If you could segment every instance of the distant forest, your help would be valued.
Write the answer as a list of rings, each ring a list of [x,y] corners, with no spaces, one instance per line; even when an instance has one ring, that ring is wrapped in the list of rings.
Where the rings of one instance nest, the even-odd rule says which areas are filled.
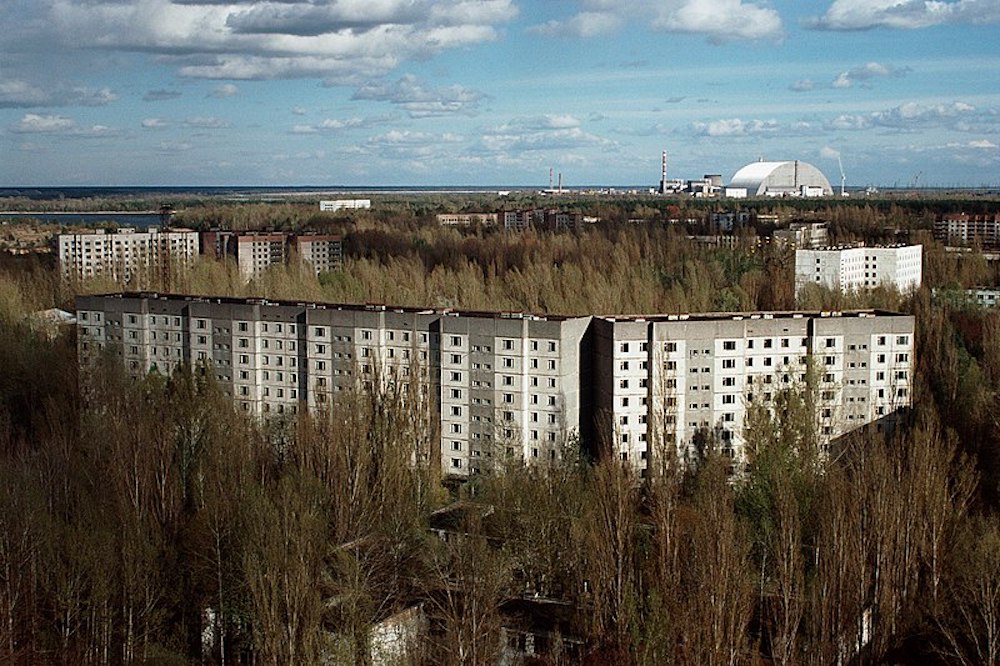
[[[710,209],[676,203],[613,202],[598,223],[570,233],[439,228],[432,218],[446,204],[433,198],[350,215],[320,216],[302,206],[205,204],[185,210],[178,221],[198,226],[311,228],[344,234],[344,270],[318,276],[291,264],[246,285],[233,265],[201,259],[192,270],[150,282],[61,284],[53,267],[34,257],[0,262],[0,581],[0,664],[364,664],[372,661],[373,627],[396,612],[421,603],[428,624],[404,664],[497,664],[511,601],[545,598],[557,620],[543,664],[1000,664],[1000,312],[933,295],[931,290],[998,284],[997,269],[979,253],[951,254],[929,236],[934,210],[925,205],[841,203],[813,212],[779,204],[781,217],[827,221],[834,242],[919,242],[924,244],[924,287],[910,297],[884,289],[848,295],[813,289],[795,303],[792,254],[741,229],[734,248],[707,247],[689,238]],[[460,487],[444,486],[434,465],[412,464],[414,451],[438,449],[438,432],[425,404],[390,390],[345,394],[325,412],[259,423],[236,412],[201,367],[133,381],[112,361],[99,363],[81,391],[73,333],[51,336],[28,315],[54,305],[71,309],[74,294],[125,289],[289,299],[560,313],[635,313],[880,307],[916,315],[914,406],[892,433],[855,432],[831,459],[819,455],[810,387],[797,386],[778,395],[774,411],[752,411],[747,423],[748,468],[735,478],[711,444],[683,466],[667,456],[642,480],[614,460],[589,460],[569,450],[557,464],[526,467],[513,461]],[[436,511],[459,501],[447,540],[430,530]]]

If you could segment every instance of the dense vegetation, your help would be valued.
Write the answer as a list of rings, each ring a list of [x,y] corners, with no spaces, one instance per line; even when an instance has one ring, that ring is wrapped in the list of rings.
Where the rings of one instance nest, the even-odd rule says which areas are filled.
[[[422,602],[431,629],[412,653],[412,663],[495,664],[504,604],[523,595],[548,599],[560,610],[551,663],[662,664],[1000,663],[1000,422],[1000,313],[932,300],[930,288],[996,283],[994,271],[979,257],[955,258],[924,236],[926,286],[910,299],[885,291],[862,295],[807,294],[805,307],[883,306],[917,315],[917,373],[913,412],[893,434],[857,433],[832,461],[819,457],[807,388],[781,394],[775,413],[754,412],[748,422],[749,467],[734,481],[711,448],[684,470],[663,460],[643,484],[620,465],[567,455],[555,467],[527,468],[512,464],[459,490],[443,488],[433,468],[412,464],[414,451],[433,450],[438,439],[424,402],[391,391],[346,395],[327,412],[283,422],[256,423],[236,413],[200,368],[131,382],[114,363],[99,364],[80,392],[73,336],[50,338],[30,328],[25,312],[67,302],[75,291],[118,288],[109,284],[60,285],[46,266],[29,261],[0,270],[0,582],[0,662],[29,664],[366,663],[372,624],[415,601]],[[746,242],[733,249],[704,249],[663,221],[637,225],[600,225],[579,233],[506,235],[482,230],[444,230],[406,218],[342,224],[348,255],[344,272],[316,277],[290,266],[244,286],[229,266],[205,262],[171,279],[174,290],[290,298],[560,312],[636,312],[792,308],[791,263],[783,250]],[[834,233],[844,240],[886,233],[883,212],[838,212]],[[460,498],[466,500],[450,528],[462,537],[442,540],[428,530],[435,511]]]

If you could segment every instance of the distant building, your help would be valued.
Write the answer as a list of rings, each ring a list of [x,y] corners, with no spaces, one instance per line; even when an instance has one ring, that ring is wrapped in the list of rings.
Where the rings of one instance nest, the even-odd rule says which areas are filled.
[[[1000,246],[1000,213],[992,214],[947,214],[938,216],[935,222],[933,230],[934,238],[947,244],[966,245],[977,245],[993,248]]]
[[[828,229],[826,223],[820,222],[792,222],[787,229],[775,230],[774,235],[775,241],[797,248],[808,249],[817,249],[829,245]]]
[[[195,260],[199,252],[198,234],[192,230],[180,229],[161,231],[155,229],[139,232],[129,228],[124,228],[110,234],[100,230],[69,234],[59,234],[57,241],[60,272],[63,279],[83,279],[103,276],[119,282],[126,283],[136,280],[141,282],[164,276],[169,276],[173,271],[188,268]]]
[[[738,211],[736,212],[712,212],[709,217],[709,222],[714,229],[724,232],[732,232],[736,226],[746,225],[750,223],[752,217],[750,213],[746,211]]]
[[[808,284],[816,284],[832,289],[844,291],[867,289],[883,286],[893,287],[902,293],[910,293],[920,287],[922,278],[922,245],[909,246],[796,249],[795,267],[796,295]]]
[[[436,217],[438,224],[445,226],[470,226],[476,224],[491,226],[497,225],[497,213],[447,213],[445,214],[438,214]]]
[[[341,199],[339,200],[326,200],[320,201],[319,206],[321,212],[334,212],[344,210],[371,209],[371,199]]]
[[[309,264],[317,275],[324,272],[340,270],[343,264],[342,238],[337,235],[307,234],[296,234],[293,243],[299,260]]]
[[[745,189],[748,196],[771,197],[809,197],[832,196],[833,190],[827,178],[814,166],[805,162],[796,161],[768,162],[760,161],[745,166],[737,171],[728,187],[738,189]]]

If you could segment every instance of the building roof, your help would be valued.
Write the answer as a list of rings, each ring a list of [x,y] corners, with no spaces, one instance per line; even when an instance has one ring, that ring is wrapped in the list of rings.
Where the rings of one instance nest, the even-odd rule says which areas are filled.
[[[733,188],[746,188],[749,194],[764,195],[769,191],[795,193],[803,186],[822,187],[825,194],[832,194],[832,188],[827,178],[814,166],[808,163],[797,161],[761,161],[749,164],[738,170],[734,175],[729,186]]]

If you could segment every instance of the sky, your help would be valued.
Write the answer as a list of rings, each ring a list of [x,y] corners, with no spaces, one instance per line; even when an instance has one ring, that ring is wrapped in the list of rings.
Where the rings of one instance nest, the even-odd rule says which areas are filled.
[[[0,186],[419,186],[548,186],[550,169],[568,186],[605,185],[653,186],[659,181],[661,152],[668,151],[668,178],[722,174],[725,181],[749,161],[798,159],[814,164],[837,186],[843,173],[849,186],[1000,186],[1000,0],[366,0],[1,0],[0,5]]]

